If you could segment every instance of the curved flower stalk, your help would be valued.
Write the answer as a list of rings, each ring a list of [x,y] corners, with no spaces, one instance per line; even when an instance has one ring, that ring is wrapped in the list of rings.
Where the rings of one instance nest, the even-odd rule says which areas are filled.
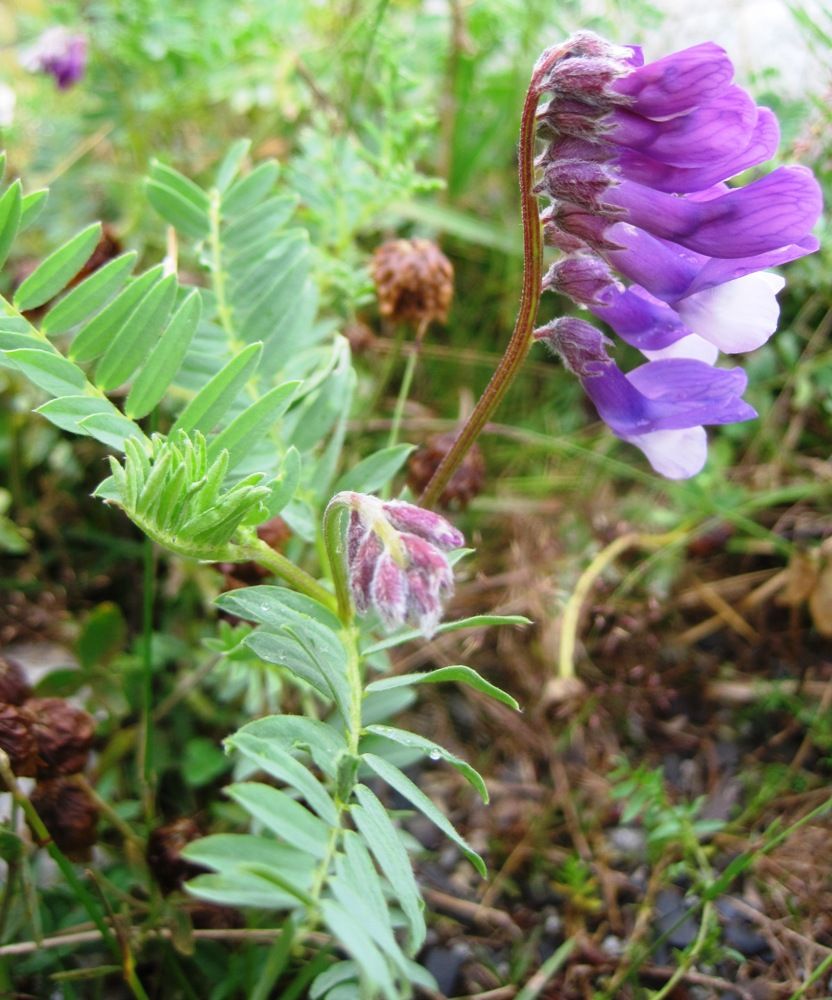
[[[708,42],[645,65],[639,48],[615,46],[590,33],[579,33],[551,60],[544,53],[532,83],[551,99],[538,110],[538,120],[551,138],[538,163],[542,174],[537,190],[553,199],[542,215],[545,241],[566,253],[544,276],[543,287],[564,294],[602,320],[651,360],[625,376],[607,356],[602,335],[584,321],[562,320],[537,332],[579,377],[603,419],[617,435],[641,448],[655,469],[669,478],[689,477],[702,469],[707,455],[703,425],[750,419],[756,413],[739,398],[746,384],[743,372],[710,369],[720,353],[743,353],[763,344],[776,329],[779,310],[776,298],[785,281],[766,270],[816,250],[819,242],[809,233],[822,209],[820,188],[808,168],[784,166],[740,188],[729,188],[724,181],[769,159],[776,150],[780,134],[775,116],[732,82],[733,66],[724,50]]]
[[[347,585],[356,611],[362,615],[374,610],[389,629],[407,623],[419,628],[426,637],[432,636],[441,620],[444,601],[453,593],[453,572],[446,553],[465,544],[463,535],[443,517],[425,509],[399,500],[383,501],[370,495],[343,491],[333,498],[327,509],[327,520],[339,509],[350,510],[344,557]],[[339,558],[335,551],[333,561]]]

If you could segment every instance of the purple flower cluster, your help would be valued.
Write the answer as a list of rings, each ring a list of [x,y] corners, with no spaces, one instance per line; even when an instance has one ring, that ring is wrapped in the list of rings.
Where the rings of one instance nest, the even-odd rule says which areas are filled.
[[[55,26],[48,29],[38,38],[36,42],[21,55],[21,65],[30,72],[52,75],[59,89],[68,89],[80,80],[85,73],[87,58],[87,42],[84,36],[70,31],[62,26]]]
[[[442,516],[403,501],[382,501],[369,495],[345,492],[337,495],[330,503],[346,505],[351,512],[347,532],[347,568],[350,587],[356,610],[362,615],[374,609],[389,628],[408,622],[417,626],[427,638],[434,633],[442,615],[443,604],[453,591],[453,574],[446,552],[464,545],[464,536]]]
[[[730,188],[724,181],[773,157],[780,137],[776,117],[732,82],[734,69],[725,51],[713,43],[701,44],[645,65],[640,48],[616,46],[586,31],[540,57],[532,82],[538,94],[551,96],[537,111],[549,141],[538,162],[542,176],[537,190],[553,199],[541,214],[546,242],[565,252],[544,277],[544,287],[571,297],[645,355],[647,362],[625,376],[607,354],[605,337],[583,320],[560,320],[534,334],[555,349],[579,378],[603,418],[617,435],[641,448],[657,471],[671,478],[685,478],[701,471],[708,449],[703,425],[747,420],[756,414],[741,398],[746,382],[743,371],[713,368],[719,353],[748,352],[765,342],[775,330],[779,313],[776,297],[784,279],[766,270],[816,250],[819,244],[810,232],[822,209],[820,188],[809,169],[799,166],[782,166],[742,187]]]

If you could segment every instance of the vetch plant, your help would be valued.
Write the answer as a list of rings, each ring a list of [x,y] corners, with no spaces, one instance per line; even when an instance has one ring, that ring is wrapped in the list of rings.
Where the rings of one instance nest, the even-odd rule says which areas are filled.
[[[388,787],[436,825],[484,876],[486,864],[403,768],[422,757],[448,763],[487,801],[484,779],[465,761],[425,736],[388,724],[410,690],[424,684],[458,682],[515,709],[515,700],[464,664],[419,673],[391,674],[387,651],[416,638],[478,626],[526,622],[518,616],[482,616],[441,623],[463,534],[432,508],[506,391],[535,338],[548,342],[577,376],[614,433],[640,447],[659,471],[673,477],[693,475],[705,461],[704,425],[750,418],[743,372],[713,368],[717,350],[740,352],[761,343],[774,330],[779,279],[765,270],[817,248],[809,232],[821,209],[817,184],[804,168],[784,167],[735,191],[723,181],[771,156],[778,135],[774,118],[731,83],[732,67],[722,50],[707,44],[645,66],[640,52],[583,33],[545,52],[535,67],[521,119],[520,178],[525,245],[524,285],[515,331],[489,386],[417,504],[390,497],[390,486],[412,449],[395,441],[344,470],[343,449],[355,383],[347,343],[320,319],[307,232],[292,223],[297,200],[281,186],[279,165],[269,160],[244,173],[248,143],[234,144],[206,188],[155,162],[145,185],[149,201],[191,251],[201,284],[183,285],[173,258],[134,275],[135,253],[122,254],[68,290],[99,239],[100,226],[90,226],[46,258],[0,306],[0,360],[51,397],[37,411],[67,432],[93,437],[116,453],[96,495],[121,509],[146,535],[145,634],[150,635],[152,543],[184,558],[208,563],[258,562],[276,581],[219,595],[218,607],[247,625],[223,631],[220,653],[247,652],[279,670],[304,710],[251,720],[225,741],[238,760],[237,780],[224,791],[251,823],[249,832],[215,833],[188,843],[181,858],[208,871],[188,882],[188,891],[214,904],[281,912],[280,934],[259,978],[256,995],[265,996],[290,973],[293,947],[313,948],[314,956],[287,988],[319,997],[406,998],[432,978],[415,960],[426,934],[422,897],[384,791]],[[565,318],[533,331],[543,286],[565,293],[644,353],[648,362],[625,375],[608,354],[609,341],[585,319]],[[0,257],[45,205],[44,191],[24,195],[17,180],[0,195]],[[148,638],[140,753],[147,825],[152,822],[153,770],[150,761],[150,658]],[[293,533],[291,556],[276,552],[257,536],[257,526],[279,515]],[[432,256],[440,293],[426,305],[425,323],[445,314],[450,268]],[[105,940],[113,938],[95,901],[66,876]],[[542,278],[543,235],[567,255]],[[145,995],[128,954],[124,977],[136,997]],[[550,136],[545,152],[535,159],[537,128]],[[42,305],[49,309],[37,325],[23,315]],[[43,826],[29,802],[26,813],[40,836]],[[538,193],[554,200],[539,216]],[[335,945],[320,947],[320,929]]]
[[[755,412],[739,399],[745,376],[711,370],[719,351],[739,354],[763,344],[776,327],[781,278],[766,270],[817,250],[819,241],[809,232],[822,211],[820,188],[810,170],[801,166],[781,167],[741,188],[729,188],[725,181],[773,157],[780,137],[776,117],[733,83],[733,66],[722,48],[709,42],[646,64],[639,46],[616,46],[587,31],[545,51],[536,64],[523,109],[519,153],[519,170],[524,226],[524,286],[515,329],[502,362],[457,442],[421,499],[432,505],[506,391],[536,337],[551,345],[577,375],[614,433],[643,449],[654,468],[672,479],[694,475],[705,465],[707,444],[702,424],[750,419]],[[561,292],[608,324],[651,361],[625,377],[607,355],[603,337],[583,321],[561,320],[533,333],[541,287]],[[540,214],[545,240],[566,254],[541,278],[542,250],[536,193],[552,200]],[[544,151],[535,158],[536,127],[548,138]]]

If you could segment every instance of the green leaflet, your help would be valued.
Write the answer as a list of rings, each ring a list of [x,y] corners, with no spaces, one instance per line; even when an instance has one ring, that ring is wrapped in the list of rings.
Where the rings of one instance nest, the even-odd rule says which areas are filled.
[[[484,861],[467,843],[444,815],[422,791],[400,770],[385,760],[371,753],[364,753],[361,758],[380,777],[410,802],[439,828],[450,839],[458,846],[482,877],[486,877],[487,871]]]
[[[123,287],[138,256],[134,250],[113,259],[88,277],[64,296],[46,315],[41,326],[44,333],[51,337],[65,332],[99,310]]]
[[[256,439],[267,433],[275,422],[287,411],[301,382],[294,381],[285,383],[272,389],[255,402],[248,406],[223,429],[211,442],[208,452],[209,458],[216,456],[222,449],[229,453],[229,467],[233,468],[244,455],[252,439]]]
[[[303,796],[307,803],[318,815],[321,819],[333,826],[337,826],[339,822],[339,814],[332,799],[324,787],[307,768],[287,751],[263,739],[244,733],[238,733],[226,740],[227,747],[236,749],[261,769],[275,778],[290,785]]]
[[[163,278],[153,286],[128,317],[105,351],[95,370],[95,382],[103,391],[112,391],[128,379],[154,346],[167,322],[177,294],[176,276],[172,274]]]
[[[20,226],[22,210],[22,186],[20,180],[16,180],[13,184],[9,186],[0,199],[0,267],[5,262]]]
[[[355,465],[338,480],[332,490],[333,494],[346,490],[368,493],[375,493],[386,485],[401,468],[416,446],[406,444],[399,444],[376,451]]]
[[[166,389],[173,381],[196,331],[202,313],[202,301],[199,291],[194,289],[186,297],[173,316],[142,367],[132,386],[125,403],[125,412],[132,418],[142,418],[153,409],[161,399]]]
[[[294,799],[282,791],[258,782],[242,782],[225,787],[226,794],[240,804],[260,822],[288,844],[318,859],[323,859],[327,854],[329,839],[329,827]]]
[[[256,343],[248,346],[233,358],[201,389],[180,414],[173,427],[171,433],[181,430],[188,432],[199,430],[207,433],[215,426],[228,410],[247,381],[254,373],[258,365],[262,351],[262,344]]]
[[[222,214],[226,218],[244,213],[262,201],[275,184],[280,172],[280,165],[275,160],[266,160],[245,176],[236,180],[222,198],[221,205]]]
[[[57,397],[81,394],[89,386],[82,370],[60,354],[34,348],[5,351],[4,356],[32,382],[51,395]]]
[[[381,679],[370,683],[366,688],[367,693],[378,692],[425,683],[440,683],[453,682],[465,684],[514,709],[519,710],[519,703],[509,694],[486,680],[472,668],[461,665],[455,665],[439,668],[429,672],[404,674]]]
[[[408,922],[409,930],[409,950],[411,954],[418,953],[425,939],[424,905],[406,852],[399,835],[384,807],[369,788],[360,784],[355,787],[354,795],[360,805],[352,807],[350,813],[362,837],[391,886]]]
[[[531,624],[531,620],[523,616],[511,615],[477,615],[459,620],[440,624],[436,631],[436,635],[459,630],[498,625],[524,625]],[[410,629],[399,633],[373,644],[362,651],[362,655],[367,656],[419,638],[421,634],[417,629]]]
[[[100,238],[101,228],[100,223],[93,223],[52,253],[21,283],[14,296],[14,306],[22,312],[42,305],[64,288],[71,278],[74,277],[91,255]]]
[[[143,298],[162,277],[164,269],[163,265],[159,264],[140,275],[128,284],[105,308],[82,327],[71,344],[68,357],[78,362],[87,362],[99,356],[116,336]]]
[[[419,735],[408,731],[385,725],[373,724],[364,727],[365,732],[377,735],[403,746],[420,751],[425,755],[435,760],[442,759],[452,765],[471,785],[478,793],[485,804],[489,801],[488,791],[481,776],[472,766],[437,743]]]

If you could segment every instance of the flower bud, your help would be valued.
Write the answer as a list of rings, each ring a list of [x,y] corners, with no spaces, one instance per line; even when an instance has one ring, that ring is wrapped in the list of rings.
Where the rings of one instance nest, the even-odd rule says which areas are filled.
[[[69,778],[62,777],[38,782],[30,797],[31,802],[46,827],[56,846],[73,860],[88,860],[89,849],[96,843],[97,835],[98,807],[87,791]]]
[[[583,305],[601,305],[608,294],[621,287],[608,266],[599,257],[589,254],[579,254],[565,257],[553,264],[544,276],[542,286],[544,290],[550,290],[567,296],[577,303]]]
[[[149,834],[147,846],[147,864],[165,895],[181,888],[184,881],[203,873],[206,869],[184,859],[181,854],[186,845],[202,836],[201,830],[195,821],[188,817],[182,817],[172,822],[158,827]]]
[[[453,269],[451,263],[434,243],[425,239],[387,241],[375,251],[372,264],[372,274],[377,293],[380,311],[383,316],[395,323],[425,324],[437,320],[444,323],[453,297]]]
[[[59,89],[67,89],[80,80],[84,74],[87,58],[87,41],[83,35],[73,33],[63,26],[55,26],[44,31],[34,44],[21,54],[21,63],[25,69],[31,72],[48,74],[53,77]]]
[[[560,356],[565,366],[576,375],[583,377],[592,377],[600,374],[612,364],[605,348],[612,344],[602,333],[589,323],[573,317],[565,317],[556,320],[535,331],[534,336],[536,340],[544,342]]]
[[[331,504],[348,507],[350,511],[346,549],[347,574],[355,608],[359,615],[373,609],[389,628],[409,622],[417,625],[426,636],[432,635],[441,617],[443,602],[453,591],[453,574],[445,552],[465,544],[462,534],[440,515],[399,500],[384,502],[372,496],[345,491],[332,499]]]
[[[604,204],[603,196],[613,182],[610,175],[603,165],[598,163],[574,160],[561,160],[547,164],[543,177],[535,190],[539,192],[546,192],[552,197],[596,212],[608,207]]]
[[[482,491],[485,475],[485,464],[481,449],[475,443],[466,454],[439,498],[438,505],[443,508],[456,506],[465,509],[473,498]],[[456,441],[457,433],[453,431],[432,436],[423,447],[419,448],[411,457],[408,464],[408,484],[417,495],[423,491]]]
[[[8,704],[0,704],[0,748],[8,755],[11,768],[14,774],[21,777],[31,777],[36,773],[37,761],[36,743],[33,731],[33,718],[27,708]]]
[[[38,761],[37,774],[38,778],[50,778],[78,773],[85,768],[95,733],[95,722],[88,713],[59,698],[39,698],[30,700],[25,704],[33,717],[33,730]]]

